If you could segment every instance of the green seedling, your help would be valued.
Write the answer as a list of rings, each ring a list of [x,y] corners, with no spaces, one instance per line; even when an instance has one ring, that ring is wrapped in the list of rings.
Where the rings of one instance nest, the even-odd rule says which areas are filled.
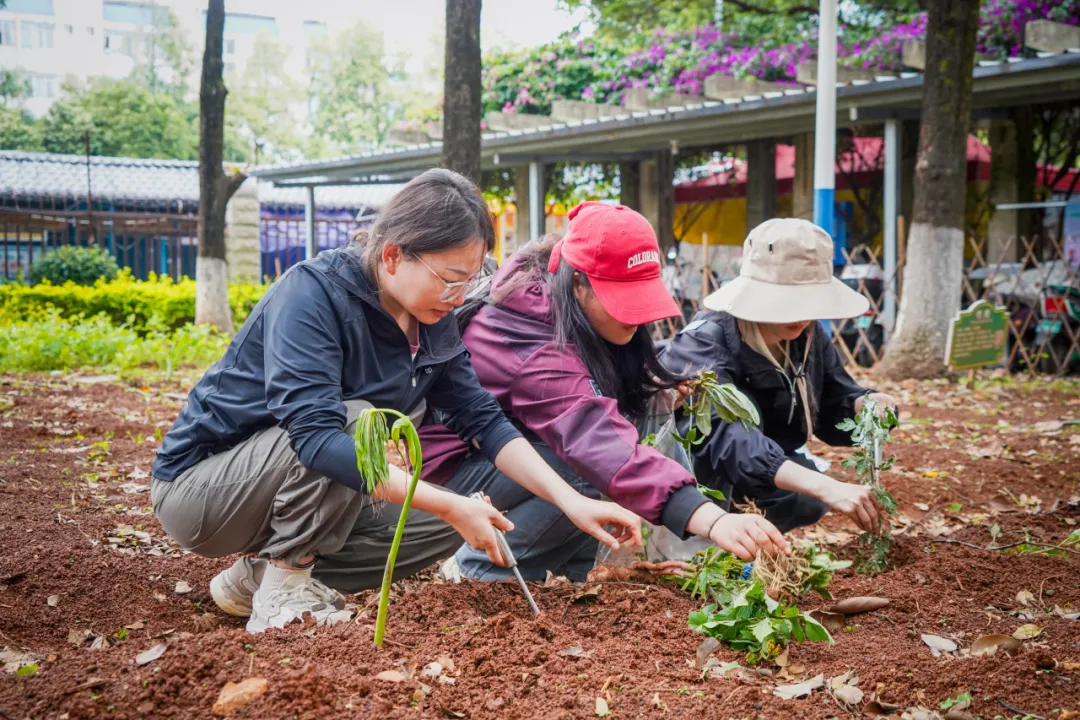
[[[702,443],[711,434],[713,415],[727,423],[741,422],[747,429],[760,425],[760,416],[754,403],[732,383],[719,383],[715,372],[705,371],[699,374],[693,385],[693,392],[687,396],[683,407],[690,419],[690,426],[685,437],[676,434],[675,438],[689,451],[693,447]]]
[[[827,597],[826,588],[834,570],[846,567],[851,563],[835,561],[830,554],[808,545],[792,556],[798,559],[781,569],[773,565],[763,573],[774,582],[781,572],[788,572],[780,589],[771,587],[759,570],[764,554],[751,566],[728,552],[713,548],[699,552],[691,563],[692,571],[684,576],[668,578],[693,596],[711,603],[701,610],[690,613],[688,621],[692,629],[720,640],[733,649],[747,652],[746,661],[753,664],[774,658],[792,641],[832,641],[826,629],[794,606],[781,603],[775,596],[783,595],[794,602],[813,590]]]
[[[386,455],[386,448],[389,441],[394,443],[411,473],[408,486],[384,571],[377,614],[374,643],[382,648],[388,611],[389,597],[395,564],[413,497],[422,470],[422,456],[420,443],[416,428],[409,417],[395,410],[368,408],[361,411],[356,423],[355,442],[358,468],[366,484],[367,493],[372,494],[378,486],[386,483],[389,479],[389,465]],[[396,418],[389,430],[384,416],[392,416]]]
[[[896,458],[882,459],[882,449],[889,440],[891,431],[900,424],[892,407],[882,406],[874,399],[867,395],[861,410],[856,417],[847,419],[837,425],[838,430],[851,432],[856,451],[852,456],[843,461],[842,465],[854,471],[860,482],[871,487],[874,495],[887,515],[896,515],[897,505],[892,495],[880,484],[880,473],[891,468]],[[855,567],[856,572],[873,575],[887,569],[892,537],[888,522],[883,522],[880,533],[864,533],[859,537],[858,558]]]
[[[792,642],[815,641],[832,643],[832,638],[824,627],[795,607],[782,604],[767,595],[760,580],[745,585],[722,610],[716,605],[709,605],[699,611],[691,612],[688,621],[690,628],[720,640],[734,650],[746,652],[746,660],[751,665],[774,659]]]

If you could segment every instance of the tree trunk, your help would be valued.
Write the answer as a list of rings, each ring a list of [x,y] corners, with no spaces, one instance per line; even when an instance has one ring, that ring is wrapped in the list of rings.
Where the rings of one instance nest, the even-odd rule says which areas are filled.
[[[879,372],[894,379],[935,377],[945,373],[945,348],[949,325],[960,308],[963,265],[966,174],[966,148],[971,119],[972,76],[979,0],[938,0],[928,5],[927,58],[921,112],[921,121],[913,213],[896,334],[891,338]]]
[[[199,161],[200,195],[198,219],[198,254],[196,270],[196,323],[213,325],[229,334],[233,331],[228,295],[228,275],[225,244],[225,219],[227,203],[246,177],[240,172],[227,177],[223,170],[224,117],[227,91],[223,81],[223,32],[225,16],[224,0],[210,0],[206,16],[206,39],[203,60],[200,93],[200,142]]]
[[[481,168],[481,60],[480,34],[481,0],[447,0],[446,5],[446,37],[442,166],[468,176],[476,182],[480,182]]]

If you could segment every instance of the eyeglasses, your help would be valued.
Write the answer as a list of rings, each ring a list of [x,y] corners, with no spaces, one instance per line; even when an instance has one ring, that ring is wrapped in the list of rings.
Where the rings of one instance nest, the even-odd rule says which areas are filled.
[[[439,296],[439,301],[445,303],[452,303],[465,296],[471,290],[475,287],[482,277],[482,273],[465,281],[453,282],[447,281],[418,256],[414,258],[423,265],[437,278],[444,283],[445,287],[444,292]]]

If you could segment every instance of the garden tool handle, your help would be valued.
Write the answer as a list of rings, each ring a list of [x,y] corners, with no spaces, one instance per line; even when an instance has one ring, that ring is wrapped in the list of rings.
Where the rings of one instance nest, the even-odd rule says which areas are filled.
[[[516,560],[513,555],[503,532],[497,528],[492,528],[495,532],[497,542],[500,552],[507,563],[507,567],[514,568],[517,566]],[[479,491],[476,491],[467,496],[472,499],[485,500],[485,494]]]

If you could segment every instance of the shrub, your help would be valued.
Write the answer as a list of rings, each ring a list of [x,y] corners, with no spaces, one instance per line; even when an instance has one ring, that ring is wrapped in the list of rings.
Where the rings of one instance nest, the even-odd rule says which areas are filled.
[[[80,367],[108,367],[122,351],[136,344],[138,337],[133,330],[114,326],[102,315],[77,324],[66,321],[54,309],[31,321],[21,321],[0,325],[0,372],[65,370]]]
[[[206,326],[185,325],[177,330],[166,328],[158,321],[153,321],[149,330],[141,336],[128,326],[115,325],[104,315],[74,321],[64,318],[54,308],[43,312],[32,320],[21,320],[0,324],[0,372],[39,372],[88,368],[98,368],[126,373],[137,369],[154,368],[164,371],[168,377],[179,367],[205,368],[223,355],[230,338]]]
[[[29,281],[33,286],[46,281],[54,285],[59,285],[69,282],[84,286],[93,284],[100,279],[111,280],[118,276],[119,269],[114,257],[105,249],[67,245],[45,253],[41,258],[31,265],[29,272]]]
[[[177,329],[194,320],[195,302],[195,281],[186,278],[176,283],[166,276],[153,276],[147,281],[135,280],[125,268],[113,281],[100,280],[88,287],[69,282],[62,285],[43,284],[31,286],[12,284],[0,286],[0,313],[12,321],[35,319],[52,308],[64,319],[89,318],[103,314],[116,326],[126,325],[141,335],[149,332],[152,319],[161,327]],[[266,290],[267,286],[256,284],[235,284],[230,286],[229,294],[234,323],[237,327],[245,320]]]

